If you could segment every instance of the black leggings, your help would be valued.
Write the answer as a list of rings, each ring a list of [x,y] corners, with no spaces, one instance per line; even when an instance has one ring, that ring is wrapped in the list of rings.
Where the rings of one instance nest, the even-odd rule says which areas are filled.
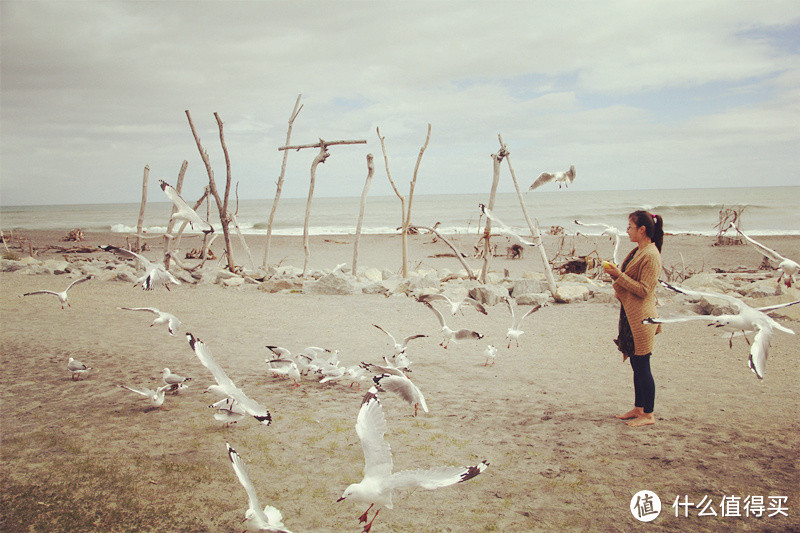
[[[650,367],[650,359],[651,353],[646,355],[634,355],[630,357],[631,366],[633,370],[633,376],[635,396],[635,406],[643,409],[645,413],[652,413],[654,408],[655,388],[655,384]]]

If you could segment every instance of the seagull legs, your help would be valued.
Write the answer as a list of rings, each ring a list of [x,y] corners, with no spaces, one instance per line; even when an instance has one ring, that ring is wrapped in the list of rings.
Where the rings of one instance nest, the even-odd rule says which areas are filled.
[[[380,510],[381,509],[378,509],[373,516],[372,520],[369,521],[369,523],[365,524],[364,528],[362,533],[368,533],[371,529],[372,525]]]
[[[367,521],[368,512],[371,510],[374,505],[374,504],[375,503],[371,504],[370,505],[367,509],[359,518],[359,522],[362,523],[366,523]]]

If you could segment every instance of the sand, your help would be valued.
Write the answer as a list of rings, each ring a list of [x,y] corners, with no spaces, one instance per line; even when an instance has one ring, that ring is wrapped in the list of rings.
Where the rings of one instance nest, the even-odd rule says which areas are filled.
[[[183,285],[170,291],[145,292],[122,282],[91,281],[74,287],[66,311],[50,296],[19,296],[35,288],[62,289],[70,282],[67,276],[2,273],[0,279],[2,374],[2,531],[240,531],[248,500],[229,463],[224,444],[229,442],[246,462],[262,502],[281,509],[286,527],[294,531],[361,531],[357,519],[367,505],[338,498],[347,485],[361,479],[363,457],[354,426],[364,390],[306,380],[297,390],[266,372],[267,343],[298,351],[310,344],[338,349],[343,363],[377,362],[391,350],[387,338],[371,324],[378,324],[399,337],[419,332],[431,335],[410,344],[411,377],[424,393],[431,412],[414,417],[412,408],[393,395],[381,395],[396,470],[489,462],[488,471],[462,484],[433,491],[399,491],[392,510],[381,510],[372,531],[628,531],[640,526],[628,507],[633,495],[644,488],[658,493],[664,508],[652,524],[663,531],[800,531],[798,452],[800,363],[797,337],[776,332],[762,382],[746,366],[748,347],[740,336],[732,344],[699,324],[672,325],[657,337],[652,363],[656,386],[656,425],[632,429],[612,416],[633,406],[631,371],[613,345],[619,305],[594,301],[547,306],[528,318],[520,347],[507,349],[503,339],[510,320],[506,307],[493,306],[486,317],[470,309],[451,323],[483,332],[485,339],[440,347],[436,320],[426,308],[407,296],[274,294],[212,285]],[[171,338],[164,327],[149,328],[149,315],[117,310],[118,306],[154,306],[178,315],[187,330],[203,340],[240,388],[272,410],[274,422],[267,428],[248,418],[229,428],[214,420],[207,406],[217,399],[201,391],[214,382],[181,335]],[[663,263],[693,270],[757,268],[762,258],[750,246],[711,247],[711,237],[667,236]],[[118,385],[158,387],[163,367],[193,378],[187,392],[166,398],[163,409],[148,410],[145,402]],[[358,262],[360,266],[399,269],[399,237],[364,236]],[[352,235],[313,238],[312,267],[327,268],[352,260]],[[460,268],[454,257],[429,257],[449,251],[426,236],[415,236],[410,247],[412,267]],[[299,237],[276,237],[271,252],[272,260],[303,267],[303,247]],[[517,274],[542,270],[538,254],[528,252],[522,261],[497,259],[493,268]],[[800,255],[800,237],[775,237],[761,240],[793,257]],[[577,252],[611,254],[608,242],[576,237]],[[70,356],[96,369],[82,380],[73,381],[65,367]],[[700,516],[701,508],[672,508],[677,497],[694,504],[710,499],[716,516]],[[57,243],[60,232],[26,232],[36,248]],[[84,245],[124,244],[124,236],[90,233]],[[746,515],[744,498],[761,496],[766,510],[761,518]],[[664,312],[688,311],[678,298],[661,294]],[[722,516],[722,500],[740,498],[739,516]],[[483,350],[489,342],[499,347],[495,365],[484,366]],[[462,236],[454,240],[469,250],[476,236]],[[253,252],[263,258],[261,239],[252,238]],[[558,238],[547,237],[551,257],[558,248]],[[781,318],[782,325],[799,330],[797,320]]]

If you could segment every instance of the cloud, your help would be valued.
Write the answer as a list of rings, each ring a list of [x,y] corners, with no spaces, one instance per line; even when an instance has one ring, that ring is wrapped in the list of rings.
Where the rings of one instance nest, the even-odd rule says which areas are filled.
[[[375,2],[8,2],[2,2],[2,57],[0,81],[3,115],[0,125],[0,200],[1,204],[121,202],[138,201],[144,164],[158,177],[175,176],[183,159],[190,161],[187,184],[199,191],[207,178],[184,111],[189,110],[220,181],[225,171],[214,112],[221,116],[234,174],[242,198],[271,197],[280,168],[289,112],[301,92],[303,108],[294,126],[293,143],[310,143],[319,139],[367,139],[368,145],[332,147],[332,156],[319,171],[318,195],[359,195],[366,173],[365,154],[375,153],[377,170],[372,194],[390,194],[376,128],[385,136],[392,171],[398,181],[409,180],[429,122],[432,126],[431,142],[422,161],[418,192],[484,191],[491,176],[490,154],[498,149],[498,133],[509,146],[520,177],[577,165],[576,188],[697,187],[696,173],[709,177],[708,186],[749,185],[764,156],[784,172],[770,173],[759,183],[777,185],[798,183],[797,131],[800,7],[794,2],[741,3],[717,2]],[[285,196],[305,196],[313,149],[290,153]],[[690,161],[693,172],[675,170]]]

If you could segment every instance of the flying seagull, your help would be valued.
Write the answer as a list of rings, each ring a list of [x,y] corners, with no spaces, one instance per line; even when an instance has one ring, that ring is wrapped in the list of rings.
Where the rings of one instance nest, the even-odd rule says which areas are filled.
[[[738,298],[725,294],[696,291],[674,286],[661,280],[662,285],[668,289],[688,296],[695,299],[705,296],[722,299],[734,305],[738,310],[738,314],[728,315],[694,315],[685,317],[665,318],[647,318],[642,322],[653,324],[699,320],[708,322],[710,325],[735,331],[757,331],[751,345],[748,363],[750,368],[759,379],[763,379],[765,366],[772,335],[775,329],[794,335],[794,331],[781,325],[767,314],[781,308],[800,303],[800,300],[765,307],[755,308],[751,307]],[[728,345],[732,347],[732,335]]]
[[[150,327],[162,324],[167,324],[170,335],[175,336],[179,327],[180,327],[181,323],[175,316],[169,313],[163,312],[156,308],[152,307],[133,308],[125,307],[119,307],[120,310],[141,311],[149,312],[157,315]]]
[[[269,425],[272,419],[269,411],[264,407],[254,400],[245,395],[243,391],[237,387],[212,357],[210,351],[202,341],[191,334],[187,332],[186,336],[191,347],[202,364],[210,371],[217,382],[221,391],[231,398],[237,401],[242,409],[261,423],[265,425]]]
[[[165,267],[162,263],[153,263],[143,256],[134,252],[111,245],[99,245],[101,249],[127,259],[136,259],[145,271],[145,275],[138,279],[134,287],[141,283],[143,290],[151,290],[162,286],[169,290],[169,284],[179,285],[180,283]]]
[[[623,259],[620,254],[621,237],[625,236],[628,234],[613,226],[601,223],[585,223],[577,219],[573,221],[575,224],[587,227],[597,227],[604,228],[600,235],[607,235],[612,241],[614,246],[613,255],[613,260],[616,265],[621,265]]]
[[[143,396],[148,399],[151,408],[161,408],[164,402],[166,390],[170,387],[169,385],[160,387],[155,390],[144,387],[140,389],[135,389],[121,384],[120,387]]]
[[[476,310],[485,315],[489,315],[488,314],[484,306],[476,300],[468,296],[462,298],[457,300],[454,300],[443,294],[424,294],[417,299],[420,301],[426,301],[430,302],[434,300],[445,300],[450,306],[451,315],[455,316],[458,311],[466,304],[473,306]]]
[[[568,171],[561,171],[553,173],[543,172],[534,182],[530,187],[529,191],[533,190],[548,182],[553,181],[557,182],[559,185],[559,190],[563,184],[565,188],[575,180],[575,168],[573,164]]]
[[[415,339],[420,338],[427,337],[427,335],[422,334],[410,335],[403,339],[402,343],[398,343],[393,335],[381,327],[375,324],[372,325],[387,335],[391,340],[394,346],[394,351],[393,355],[397,355],[405,352],[408,342]]]
[[[269,505],[265,506],[262,510],[255,488],[251,480],[245,463],[236,451],[226,442],[229,457],[234,471],[239,481],[246,491],[248,498],[248,509],[245,513],[245,520],[248,530],[255,531],[267,531],[273,533],[291,533],[289,530],[285,529],[282,520],[282,513],[276,508]]]
[[[198,229],[204,233],[209,234],[214,232],[213,227],[199,216],[180,195],[175,188],[170,185],[163,180],[158,180],[162,189],[167,196],[173,203],[177,210],[172,216],[171,219],[183,220],[187,222],[193,230]]]
[[[469,339],[479,339],[483,338],[483,335],[474,331],[466,329],[455,330],[455,331],[448,327],[441,312],[440,312],[429,303],[425,301],[421,302],[430,309],[436,316],[440,323],[443,340],[439,344],[445,348],[447,348],[447,346],[450,341],[457,342],[458,340]]]
[[[388,373],[374,376],[373,381],[379,388],[393,393],[414,407],[414,416],[417,416],[419,406],[425,413],[429,412],[424,396],[419,387],[412,382],[403,372],[397,374],[393,373]]]
[[[538,246],[537,244],[522,237],[508,226],[501,220],[495,216],[493,212],[482,203],[478,205],[487,218],[491,221],[498,225],[497,230],[502,233],[514,238],[526,246]]]
[[[787,287],[791,287],[795,281],[795,277],[800,271],[800,264],[779,254],[774,250],[765,246],[751,238],[743,232],[732,222],[731,225],[737,231],[748,241],[754,245],[760,252],[770,260],[778,263],[777,269],[781,272],[778,280],[779,284],[781,280],[785,276],[784,282]]]
[[[35,295],[42,294],[51,294],[56,296],[60,300],[62,309],[65,309],[65,305],[71,307],[71,305],[69,304],[67,292],[75,285],[89,280],[94,277],[90,275],[85,277],[77,279],[71,283],[64,291],[60,292],[56,292],[48,290],[39,290],[23,294],[23,296]]]
[[[463,467],[448,466],[421,470],[406,470],[393,473],[393,463],[390,445],[384,438],[388,426],[377,394],[377,387],[371,387],[363,399],[356,423],[356,431],[361,443],[365,461],[362,481],[349,485],[337,501],[342,501],[348,498],[371,504],[358,520],[364,524],[363,533],[369,532],[375,519],[382,508],[393,509],[392,497],[394,489],[411,489],[420,488],[431,490],[466,481],[477,476],[488,467],[488,461],[483,461],[475,466]],[[368,513],[376,505],[377,509],[371,520],[367,521]]]
[[[510,298],[505,299],[511,314],[511,326],[507,329],[506,339],[508,339],[508,349],[513,339],[516,343],[517,347],[519,347],[519,338],[524,332],[521,328],[521,324],[524,319],[531,314],[539,310],[543,305],[537,305],[528,310],[520,319],[516,321],[514,308],[510,302]]]

